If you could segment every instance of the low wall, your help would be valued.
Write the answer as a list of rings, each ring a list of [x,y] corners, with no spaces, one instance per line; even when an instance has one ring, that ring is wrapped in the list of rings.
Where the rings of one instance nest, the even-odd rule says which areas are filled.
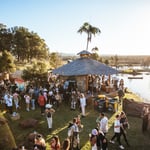
[[[150,104],[148,103],[134,101],[133,99],[126,99],[126,97],[123,101],[123,111],[128,115],[137,117],[141,117],[141,114],[144,106],[147,105],[150,107]]]

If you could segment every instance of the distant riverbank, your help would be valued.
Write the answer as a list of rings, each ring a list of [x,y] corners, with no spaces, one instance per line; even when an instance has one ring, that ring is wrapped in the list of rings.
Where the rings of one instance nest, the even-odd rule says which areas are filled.
[[[123,74],[118,74],[117,76],[119,80],[122,79],[124,80],[124,87],[126,87],[131,91],[137,95],[145,102],[150,103],[150,75],[149,75],[145,72],[143,72],[140,76],[144,77],[142,78],[144,79],[127,79],[129,78],[127,77],[131,75]]]

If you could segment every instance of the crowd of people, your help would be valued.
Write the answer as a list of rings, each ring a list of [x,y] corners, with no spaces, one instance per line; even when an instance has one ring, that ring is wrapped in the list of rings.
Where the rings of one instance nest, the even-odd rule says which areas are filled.
[[[81,124],[81,119],[79,114],[78,116],[74,117],[72,121],[73,122],[70,122],[67,128],[68,128],[66,135],[66,138],[64,139],[62,143],[61,142],[59,136],[57,135],[52,136],[52,138],[50,140],[49,145],[51,150],[79,150],[80,148],[80,139],[79,135],[83,128],[84,127],[82,123]],[[46,150],[46,144],[45,140],[41,134],[36,134],[34,141],[34,148],[32,149],[37,150]],[[47,109],[51,108],[50,104],[49,106],[48,104],[46,110],[47,112]]]
[[[130,146],[130,145],[127,139],[127,132],[126,130],[130,127],[129,124],[127,117],[123,111],[122,112],[116,115],[116,118],[114,122],[114,134],[110,140],[109,141],[107,136],[108,132],[108,118],[103,112],[101,113],[100,114],[96,120],[95,129],[94,127],[89,135],[89,141],[91,145],[91,150],[108,150],[109,148],[109,143],[114,144],[117,142],[120,149],[125,149],[123,145],[121,143],[121,137],[123,137],[128,147]],[[72,121],[72,122],[69,123],[66,137],[63,141],[62,143],[58,135],[54,135],[51,139],[49,143],[51,150],[80,150],[81,147],[80,142],[80,134],[82,133],[84,126],[81,122],[81,116],[79,115],[75,117],[74,117]],[[44,140],[41,135],[38,134],[35,139],[34,148],[34,150],[41,150],[45,150],[46,146]],[[40,139],[41,141],[41,143],[37,140]]]
[[[7,81],[3,81],[0,85],[1,91],[0,93],[1,97],[1,103],[4,103],[7,110],[10,115],[13,115],[14,112],[18,112],[20,108],[21,109],[25,109],[28,113],[33,110],[40,108],[41,116],[46,116],[48,130],[52,133],[53,123],[53,115],[59,108],[62,103],[66,103],[70,106],[70,110],[74,110],[78,109],[82,112],[77,116],[72,119],[68,126],[68,130],[66,134],[66,137],[63,142],[61,142],[58,135],[52,137],[49,143],[51,150],[61,150],[59,149],[68,150],[78,150],[81,148],[80,141],[80,134],[82,133],[84,126],[81,122],[81,118],[86,117],[86,107],[87,103],[85,94],[81,92],[73,87],[72,89],[67,88],[65,84],[60,82],[58,85],[58,83],[48,84],[48,83],[43,86],[35,86],[34,84],[30,84],[26,87],[25,91],[20,91],[17,85],[13,83]],[[93,128],[89,136],[89,141],[91,145],[91,150],[106,150],[110,148],[108,143],[115,144],[116,141],[120,149],[124,149],[124,146],[122,145],[121,136],[123,136],[124,140],[129,147],[130,145],[127,138],[127,130],[129,126],[128,120],[126,114],[122,111],[121,113],[116,115],[116,118],[114,122],[114,134],[109,141],[107,136],[108,132],[108,118],[105,113],[101,112],[96,121],[95,128]],[[143,120],[142,131],[145,132],[150,126],[150,108],[146,106],[143,109],[142,116]],[[46,150],[46,143],[44,138],[41,134],[37,134],[35,137],[33,150]]]
[[[1,89],[0,94],[1,98],[0,99],[1,109],[6,110],[10,116],[14,117],[21,111],[19,110],[24,110],[28,113],[29,113],[37,109],[39,109],[41,114],[41,116],[45,116],[47,121],[47,125],[49,133],[53,132],[52,131],[53,123],[53,114],[58,110],[61,103],[66,103],[69,107],[70,105],[70,110],[77,110],[77,109],[81,111],[81,117],[85,117],[86,99],[85,95],[79,91],[74,89],[68,89],[64,84],[58,83],[60,84],[56,83],[51,84],[45,83],[44,86],[35,86],[35,85],[31,83],[27,85],[24,91],[20,91],[18,86],[14,83],[12,83],[8,80],[5,81],[1,81],[0,88]],[[71,135],[67,137],[64,142],[63,147],[67,150],[67,141],[69,141],[70,142],[69,147],[74,147],[75,143],[78,148],[79,146],[79,135],[78,133],[82,126],[80,123],[80,114],[78,117],[73,119],[73,126],[71,126],[72,132],[71,130]],[[35,138],[34,149],[41,150],[45,150],[46,146],[44,138],[41,134],[38,134]],[[58,137],[53,137],[51,141],[50,144],[51,149],[55,149],[60,150],[59,146],[53,146],[56,145],[52,141],[56,141]],[[60,142],[55,142],[58,143]]]

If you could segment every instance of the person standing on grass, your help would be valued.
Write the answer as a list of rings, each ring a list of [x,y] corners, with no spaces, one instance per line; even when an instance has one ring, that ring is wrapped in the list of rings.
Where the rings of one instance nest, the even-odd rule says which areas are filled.
[[[83,93],[81,93],[80,98],[80,104],[82,115],[82,117],[85,117],[85,111],[86,103],[86,99]]]
[[[108,141],[106,137],[102,131],[101,132],[98,128],[94,128],[98,131],[97,140],[97,150],[107,150],[108,146]]]
[[[92,129],[92,131],[90,135],[89,134],[90,138],[91,150],[98,150],[97,143],[97,139],[98,133],[97,129]]]
[[[77,119],[76,123],[78,126],[80,133],[82,131],[84,126],[81,122],[81,118],[80,115],[77,115],[76,119]]]
[[[15,106],[16,111],[18,111],[19,105],[19,95],[16,91],[14,94],[13,92],[13,99]]]
[[[120,127],[121,129],[120,116],[118,115],[116,115],[116,118],[114,122],[114,134],[110,141],[110,143],[114,144],[115,143],[114,139],[117,138],[117,143],[118,141],[119,147],[120,149],[124,149],[123,145],[121,144],[120,137]]]
[[[129,124],[126,116],[124,112],[122,111],[120,115],[120,121],[121,125],[120,132],[121,135],[119,136],[122,136],[122,134],[127,145],[128,146],[130,146],[126,136],[126,129],[130,128],[129,127]]]
[[[67,138],[63,141],[62,146],[62,150],[70,150],[70,140],[71,139]]]
[[[13,112],[13,96],[9,94],[8,93],[6,100],[6,104],[10,115],[11,114],[12,116]]]
[[[120,104],[122,105],[124,94],[125,96],[124,91],[124,83],[123,79],[121,79],[119,84],[118,95]]]
[[[142,114],[141,113],[142,121],[142,131],[144,134],[147,130],[148,124],[148,106],[147,105],[143,107]]]
[[[40,92],[38,99],[38,103],[41,109],[41,115],[44,115],[45,107],[46,102],[45,97],[44,97],[42,92]]]
[[[71,144],[69,145],[71,145],[71,149],[73,149],[78,150],[80,146],[79,130],[79,128],[77,122],[77,118],[73,118],[73,125],[71,127],[71,137],[70,135],[71,140]]]
[[[99,122],[99,130],[103,132],[105,136],[107,134],[108,130],[108,120],[107,116],[103,113],[100,113],[100,118],[101,118]]]
[[[61,97],[59,93],[60,92],[56,92],[55,96],[56,108],[59,108],[61,101]]]
[[[8,110],[7,103],[8,96],[9,94],[8,90],[6,90],[3,97],[5,105],[5,109]]]
[[[26,111],[30,111],[30,106],[31,96],[30,98],[29,94],[25,94],[24,96],[26,105]]]
[[[33,86],[30,86],[29,90],[29,94],[31,98],[31,109],[34,110],[35,108],[35,103],[34,90]]]
[[[47,120],[48,126],[49,131],[51,132],[52,128],[52,125],[53,121],[52,116],[55,111],[52,107],[52,105],[50,104],[46,104],[46,107],[45,112]]]

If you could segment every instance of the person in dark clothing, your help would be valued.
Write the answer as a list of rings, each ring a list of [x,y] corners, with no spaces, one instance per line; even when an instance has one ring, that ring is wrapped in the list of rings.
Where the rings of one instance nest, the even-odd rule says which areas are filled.
[[[148,124],[148,106],[144,106],[142,112],[141,116],[142,118],[142,131],[144,134],[147,130]]]
[[[129,124],[126,116],[124,112],[121,112],[120,117],[121,128],[120,129],[120,136],[122,136],[122,134],[127,145],[127,146],[131,146],[130,145],[127,139],[126,134],[126,129],[129,128]]]
[[[94,128],[98,131],[97,140],[97,150],[106,150],[108,146],[108,142],[107,138],[106,138],[104,133],[97,128]]]

